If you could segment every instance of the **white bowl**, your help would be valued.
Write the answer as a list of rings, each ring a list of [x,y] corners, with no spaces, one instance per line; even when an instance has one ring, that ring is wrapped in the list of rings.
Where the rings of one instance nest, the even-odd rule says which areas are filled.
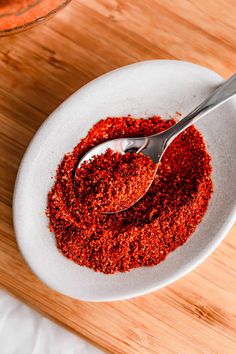
[[[185,62],[164,60],[153,60],[127,66],[104,75],[91,82],[76,92],[54,111],[34,136],[25,154],[20,166],[15,186],[13,206],[14,210],[14,224],[18,245],[26,261],[34,273],[51,288],[74,298],[91,301],[106,301],[126,299],[147,293],[168,285],[191,271],[205,259],[221,242],[234,222],[236,211],[235,159],[236,155],[236,101],[232,100],[199,121],[196,126],[203,134],[212,157],[214,192],[207,212],[196,231],[185,244],[172,253],[158,266],[135,269],[128,273],[120,273],[113,275],[105,275],[77,265],[58,252],[54,237],[48,230],[48,220],[45,214],[48,193],[53,183],[51,177],[55,175],[56,168],[65,153],[70,151],[97,121],[108,116],[121,116],[129,114],[135,117],[148,117],[159,113],[166,119],[177,112],[188,113],[213,91],[216,86],[222,82],[222,78],[214,72],[200,66]]]

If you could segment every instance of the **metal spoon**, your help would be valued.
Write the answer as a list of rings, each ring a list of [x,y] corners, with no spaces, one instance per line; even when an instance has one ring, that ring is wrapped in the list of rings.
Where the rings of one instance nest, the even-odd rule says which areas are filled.
[[[103,154],[109,148],[122,154],[129,152],[142,153],[148,156],[153,160],[157,167],[153,177],[153,179],[158,169],[158,165],[166,149],[177,136],[187,128],[208,113],[221,105],[231,98],[236,94],[236,73],[234,75],[217,87],[213,94],[206,99],[191,112],[170,128],[164,132],[146,137],[128,138],[121,138],[110,140],[96,146],[86,153],[79,162],[77,168],[79,168],[83,162],[90,160],[95,155]],[[145,193],[133,203],[130,207],[143,197],[147,192],[153,181],[152,180],[147,188]]]

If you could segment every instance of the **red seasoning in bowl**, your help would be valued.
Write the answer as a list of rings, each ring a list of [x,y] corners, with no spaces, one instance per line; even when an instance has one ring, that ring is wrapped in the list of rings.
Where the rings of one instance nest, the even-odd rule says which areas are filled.
[[[166,130],[175,123],[173,119],[166,121],[157,116],[147,119],[137,119],[129,116],[118,118],[108,118],[95,124],[86,137],[74,148],[73,152],[66,154],[58,168],[55,183],[48,195],[47,215],[50,221],[50,230],[54,233],[58,248],[64,255],[78,264],[108,274],[119,272],[126,272],[142,266],[153,266],[164,260],[167,255],[186,242],[201,221],[206,211],[212,191],[210,156],[207,152],[203,138],[196,128],[192,126],[176,138],[166,151],[158,168],[158,172],[151,187],[145,196],[130,208],[121,212],[113,214],[103,214],[102,212],[117,208],[128,206],[137,199],[138,194],[142,195],[154,173],[155,166],[149,158],[141,154],[130,154],[121,155],[110,150],[100,156],[96,156],[92,161],[84,163],[75,176],[75,172],[78,162],[89,149],[105,141],[116,138],[127,137],[146,136]]]
[[[49,18],[67,5],[71,0],[0,0],[0,36],[4,36],[10,34],[27,29]]]

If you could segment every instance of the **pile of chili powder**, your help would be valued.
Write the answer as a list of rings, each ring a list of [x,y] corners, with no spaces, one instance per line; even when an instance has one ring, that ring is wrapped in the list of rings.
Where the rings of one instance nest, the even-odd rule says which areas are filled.
[[[112,201],[113,192],[109,196],[109,184],[111,177],[108,169],[104,169],[110,157],[117,164],[114,170],[122,167],[122,161],[117,153],[108,152],[97,159],[95,165],[89,162],[84,165],[81,173],[75,174],[75,170],[78,162],[86,152],[96,145],[112,138],[146,136],[163,131],[175,124],[174,118],[164,122],[158,115],[147,119],[137,119],[128,117],[110,118],[100,121],[92,127],[87,136],[74,148],[73,152],[66,154],[58,168],[55,183],[48,195],[47,215],[50,220],[50,229],[55,235],[58,249],[67,257],[80,265],[108,274],[119,272],[126,272],[138,267],[155,265],[164,260],[167,255],[186,242],[201,221],[206,211],[212,191],[211,170],[210,157],[207,153],[203,138],[196,128],[192,126],[178,136],[166,151],[158,168],[158,173],[148,193],[137,203],[130,208],[122,212],[113,214],[103,214],[99,207],[102,200]],[[148,179],[153,171],[153,164],[140,154],[132,154],[141,157],[132,157],[128,156],[126,162],[131,158],[129,174],[132,170],[132,165],[136,168],[135,173],[139,176],[139,168],[147,174]],[[125,189],[119,189],[119,183],[128,183],[129,178],[122,180],[119,172],[117,186],[119,191],[124,193],[121,199],[124,203]],[[99,197],[99,189],[105,196]],[[96,166],[96,178],[94,181],[94,170]],[[143,161],[146,167],[143,170]]]

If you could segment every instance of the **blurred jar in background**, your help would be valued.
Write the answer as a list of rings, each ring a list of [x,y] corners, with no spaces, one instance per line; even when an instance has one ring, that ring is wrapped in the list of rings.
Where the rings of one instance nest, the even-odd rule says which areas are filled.
[[[0,0],[0,36],[4,36],[13,33],[29,28],[37,24],[53,15],[72,0]]]

